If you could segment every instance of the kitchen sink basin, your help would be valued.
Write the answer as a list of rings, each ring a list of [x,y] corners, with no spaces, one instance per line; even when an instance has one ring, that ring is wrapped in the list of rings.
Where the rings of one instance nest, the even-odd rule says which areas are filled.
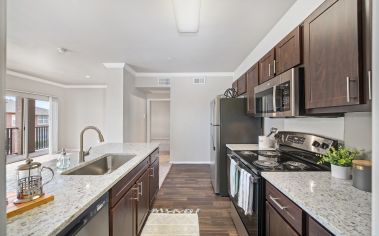
[[[62,175],[103,175],[108,174],[119,168],[121,166],[136,156],[134,155],[120,155],[110,154],[112,155],[107,155],[95,161],[81,167],[77,169],[67,171],[62,173]]]

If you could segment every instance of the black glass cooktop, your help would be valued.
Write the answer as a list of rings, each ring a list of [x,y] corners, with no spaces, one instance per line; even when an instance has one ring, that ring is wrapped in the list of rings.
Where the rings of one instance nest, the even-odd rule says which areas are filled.
[[[254,171],[258,173],[264,171],[326,171],[330,168],[327,166],[317,164],[319,157],[303,151],[296,150],[292,150],[280,151],[262,151],[264,150],[256,151],[235,151],[235,153],[241,160],[244,164]]]

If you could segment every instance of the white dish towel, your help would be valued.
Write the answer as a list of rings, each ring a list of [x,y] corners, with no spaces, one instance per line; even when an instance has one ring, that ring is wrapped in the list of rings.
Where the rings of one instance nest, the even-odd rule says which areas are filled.
[[[230,193],[232,197],[236,197],[235,196],[237,192],[237,175],[238,173],[237,168],[237,164],[235,160],[231,159],[230,166],[230,174],[229,178],[231,179],[229,180],[230,186]]]
[[[249,195],[251,195],[251,189],[249,188],[253,187],[253,185],[250,180],[251,176],[248,172],[241,168],[240,173],[239,185],[238,198],[238,206],[242,208],[244,211],[246,215],[251,214],[252,214],[252,205],[252,201],[253,197]]]

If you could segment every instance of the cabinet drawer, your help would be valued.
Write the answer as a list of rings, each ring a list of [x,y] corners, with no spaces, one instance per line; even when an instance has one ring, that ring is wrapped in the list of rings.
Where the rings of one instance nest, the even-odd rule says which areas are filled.
[[[306,220],[307,228],[306,236],[331,236],[334,234],[332,234],[327,230],[311,217],[308,215]]]
[[[266,199],[288,223],[300,234],[302,234],[303,224],[303,212],[301,208],[300,208],[272,185],[266,181]]]
[[[159,160],[159,149],[156,149],[150,156],[150,164],[154,163],[155,161]]]
[[[122,179],[114,186],[111,188],[110,193],[110,207],[113,207],[123,196],[136,182],[138,179],[144,172],[149,166],[149,157],[148,157],[138,165]]]

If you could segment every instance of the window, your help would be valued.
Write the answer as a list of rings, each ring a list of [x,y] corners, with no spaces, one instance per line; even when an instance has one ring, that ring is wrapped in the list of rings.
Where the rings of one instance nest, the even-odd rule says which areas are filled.
[[[42,125],[48,125],[48,115],[37,115],[37,124],[41,126]]]
[[[11,116],[11,125],[12,127],[16,127],[16,116],[17,115],[13,114]]]

